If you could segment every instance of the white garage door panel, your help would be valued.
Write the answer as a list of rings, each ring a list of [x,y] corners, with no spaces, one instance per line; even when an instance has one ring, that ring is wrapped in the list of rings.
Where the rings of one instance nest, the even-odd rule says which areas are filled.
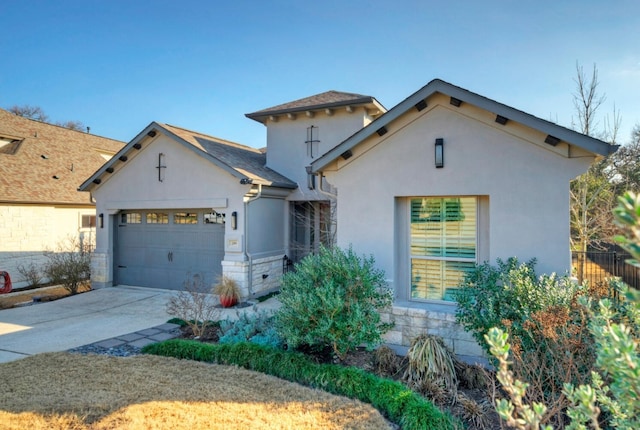
[[[204,223],[204,211],[197,211],[198,224],[173,224],[173,216],[174,212],[195,212],[191,210],[181,210],[168,213],[168,224],[146,224],[146,213],[151,211],[128,211],[124,213],[141,213],[140,223],[119,222],[115,239],[115,280],[117,284],[133,285],[166,289],[183,289],[183,284],[188,277],[198,274],[204,278],[206,285],[212,285],[222,272],[221,262],[224,257],[224,224],[216,224]],[[118,221],[124,221],[121,216]]]

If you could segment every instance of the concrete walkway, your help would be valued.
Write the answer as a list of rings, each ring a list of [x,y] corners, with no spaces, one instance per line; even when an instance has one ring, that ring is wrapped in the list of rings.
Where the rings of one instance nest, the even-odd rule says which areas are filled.
[[[0,311],[0,363],[11,361],[38,353],[63,351],[98,342],[109,344],[129,342],[134,346],[167,339],[175,336],[175,326],[165,324],[172,316],[167,314],[165,307],[170,298],[176,291],[126,286],[118,286],[91,291],[54,301]],[[261,309],[277,309],[278,303],[274,298],[256,305]],[[221,310],[220,319],[236,318],[236,309]],[[252,312],[254,307],[240,308],[240,311]]]

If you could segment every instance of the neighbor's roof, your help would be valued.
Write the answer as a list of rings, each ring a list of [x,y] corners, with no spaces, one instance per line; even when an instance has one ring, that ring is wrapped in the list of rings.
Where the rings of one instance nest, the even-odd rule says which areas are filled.
[[[154,139],[158,133],[163,133],[237,178],[247,184],[261,184],[275,187],[291,189],[297,188],[297,184],[289,179],[266,166],[266,156],[265,151],[179,127],[161,123],[153,122],[147,127],[108,162],[99,169],[81,185],[80,189],[87,190],[100,183],[103,177],[114,171],[112,166],[122,158],[127,157],[148,143],[149,138]]]
[[[89,175],[102,165],[110,157],[124,146],[124,142],[98,136],[18,116],[0,108],[0,203],[57,204],[76,204],[91,205],[89,194],[77,190],[78,185]]]
[[[346,152],[350,150],[375,133],[383,127],[390,128],[392,122],[420,103],[436,93],[443,94],[486,110],[507,119],[540,131],[557,139],[555,145],[561,141],[578,147],[597,155],[607,155],[614,152],[618,147],[539,118],[449,83],[438,79],[434,79],[426,85],[368,125],[357,132],[319,158],[312,162],[312,171],[318,172]]]
[[[332,109],[349,106],[358,106],[363,105],[380,113],[386,112],[386,110],[374,97],[365,95],[335,91],[331,90],[326,92],[279,105],[244,115],[263,124],[268,117],[281,115],[289,113],[293,113],[326,109]]]

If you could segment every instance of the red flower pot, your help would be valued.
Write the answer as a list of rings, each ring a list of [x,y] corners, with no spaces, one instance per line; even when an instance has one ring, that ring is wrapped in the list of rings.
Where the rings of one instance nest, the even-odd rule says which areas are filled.
[[[238,301],[236,297],[232,296],[222,296],[221,294],[220,299],[220,303],[222,307],[227,308],[231,307],[237,304]]]

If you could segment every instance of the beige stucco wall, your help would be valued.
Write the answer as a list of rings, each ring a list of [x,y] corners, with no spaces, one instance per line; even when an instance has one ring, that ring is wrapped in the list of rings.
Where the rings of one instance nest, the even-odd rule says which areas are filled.
[[[115,168],[115,172],[106,178],[93,192],[97,213],[104,213],[104,228],[97,228],[97,245],[92,264],[92,281],[97,287],[111,286],[113,281],[113,234],[115,214],[124,209],[215,209],[225,213],[237,212],[237,230],[232,230],[230,221],[225,224],[225,244],[232,243],[225,251],[225,261],[241,261],[245,259],[243,244],[244,206],[243,197],[250,189],[252,185],[240,185],[239,179],[200,156],[190,149],[171,140],[161,133],[152,142],[145,142],[141,150],[132,152],[126,162],[117,161]],[[163,182],[158,181],[158,153],[164,153]]]
[[[371,122],[371,118],[363,107],[356,107],[349,113],[344,106],[331,111],[331,116],[323,112],[315,112],[313,117],[308,117],[303,113],[298,113],[294,119],[289,119],[285,116],[278,117],[277,121],[268,120],[267,125],[267,166],[282,174],[298,184],[299,188],[288,198],[292,200],[326,200],[326,196],[308,189],[307,184],[307,175],[305,167],[345,139]],[[312,158],[308,153],[307,136],[307,128],[313,126],[318,127],[313,138],[321,141],[314,145],[314,153]]]
[[[356,252],[374,256],[379,267],[384,270],[396,293],[395,317],[405,318],[411,308],[429,311],[429,303],[409,301],[408,233],[403,227],[407,224],[406,200],[412,196],[480,196],[480,262],[515,256],[524,261],[534,257],[538,260],[537,268],[539,272],[563,274],[570,270],[569,227],[569,181],[587,169],[593,157],[566,158],[571,151],[565,143],[554,148],[544,143],[545,135],[512,123],[503,126],[495,123],[495,115],[469,106],[456,109],[448,104],[448,99],[437,96],[429,100],[429,108],[421,112],[412,109],[387,127],[390,131],[381,138],[375,134],[353,150],[354,156],[347,161],[340,159],[323,172],[338,191],[338,244],[343,247],[352,246]],[[444,138],[444,168],[437,169],[434,165],[434,143],[436,138]],[[415,331],[402,328],[390,334],[390,341],[401,341],[406,347]],[[449,313],[437,326],[450,325],[455,308],[454,304],[444,305],[437,315]],[[452,339],[459,339],[465,352],[471,351],[469,336],[463,334]]]
[[[95,215],[95,208],[91,206],[83,207],[50,206],[32,205],[2,205],[0,209],[0,270],[6,271],[10,274],[14,288],[21,288],[29,285],[19,273],[17,269],[20,264],[27,267],[32,263],[42,268],[47,260],[43,253],[47,250],[55,250],[66,244],[68,238],[79,238],[81,233],[86,240],[91,240],[95,234],[95,229],[81,229],[82,215]]]

